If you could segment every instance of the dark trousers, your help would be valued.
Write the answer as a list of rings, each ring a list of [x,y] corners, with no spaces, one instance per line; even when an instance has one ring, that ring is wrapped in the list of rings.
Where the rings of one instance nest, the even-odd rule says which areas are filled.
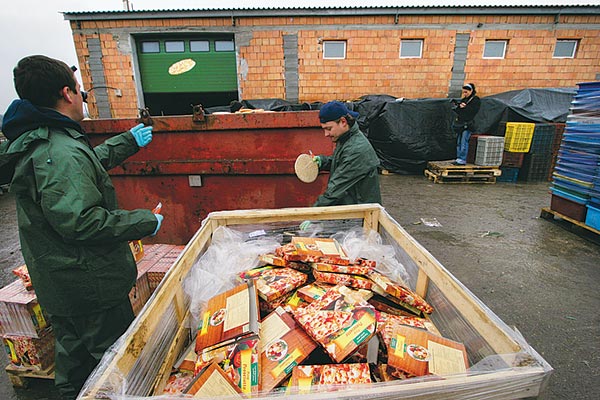
[[[55,357],[55,384],[64,399],[75,399],[82,388],[87,378],[100,361],[104,353],[126,330],[135,317],[128,297],[120,304],[112,308],[82,316],[73,317],[49,316],[56,340]]]

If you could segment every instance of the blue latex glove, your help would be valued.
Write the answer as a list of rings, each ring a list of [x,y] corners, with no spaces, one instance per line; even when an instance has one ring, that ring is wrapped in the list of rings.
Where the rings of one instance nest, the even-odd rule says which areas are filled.
[[[322,161],[320,156],[314,156],[313,158],[313,162],[317,163],[319,168],[321,167]]]
[[[159,230],[161,226],[162,222],[164,218],[161,214],[154,214],[155,218],[156,217],[158,224],[157,222],[157,226],[155,230],[151,235],[151,236],[155,236]]]
[[[307,220],[307,221],[302,222],[299,226],[300,230],[303,231],[307,231],[310,227],[312,224],[312,222]]]
[[[130,131],[139,147],[144,147],[149,144],[152,140],[152,132],[153,126],[144,126],[144,124],[138,124],[138,125],[130,129]]]

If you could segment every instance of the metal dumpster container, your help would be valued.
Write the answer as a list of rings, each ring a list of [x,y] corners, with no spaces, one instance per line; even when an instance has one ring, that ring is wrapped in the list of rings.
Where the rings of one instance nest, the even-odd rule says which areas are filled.
[[[270,112],[246,114],[192,115],[187,116],[153,117],[144,121],[154,126],[154,142],[110,171],[121,209],[152,208],[161,200],[163,205],[164,222],[156,238],[145,238],[144,242],[153,243],[186,244],[199,227],[201,220],[211,212],[222,210],[310,206],[325,189],[328,175],[322,175],[312,184],[304,184],[295,177],[293,165],[299,153],[332,154],[334,145],[322,134],[316,110],[295,112]],[[138,119],[83,120],[82,125],[94,145],[139,123]]]

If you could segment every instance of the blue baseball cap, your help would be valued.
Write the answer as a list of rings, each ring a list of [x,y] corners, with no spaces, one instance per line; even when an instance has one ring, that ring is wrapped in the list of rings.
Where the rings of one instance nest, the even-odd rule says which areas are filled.
[[[342,117],[349,115],[356,119],[359,115],[359,112],[350,111],[343,102],[336,101],[332,101],[325,104],[320,108],[319,115],[320,122],[324,123],[337,120]]]

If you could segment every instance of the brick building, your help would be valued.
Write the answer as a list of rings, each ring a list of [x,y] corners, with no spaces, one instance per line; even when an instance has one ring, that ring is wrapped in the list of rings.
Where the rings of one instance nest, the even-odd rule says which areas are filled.
[[[436,98],[459,95],[462,82],[476,82],[480,97],[522,88],[575,87],[577,82],[600,80],[600,3],[579,1],[577,6],[491,6],[473,7],[433,6],[302,8],[264,8],[83,12],[65,12],[64,17],[70,22],[85,89],[94,88],[88,109],[91,117],[110,118],[136,117],[139,108],[148,107],[152,115],[191,114],[191,104],[226,105],[232,100],[280,98],[293,102],[327,101],[332,99],[351,100],[367,94],[381,94],[409,98]],[[556,0],[553,4],[574,3]]]

